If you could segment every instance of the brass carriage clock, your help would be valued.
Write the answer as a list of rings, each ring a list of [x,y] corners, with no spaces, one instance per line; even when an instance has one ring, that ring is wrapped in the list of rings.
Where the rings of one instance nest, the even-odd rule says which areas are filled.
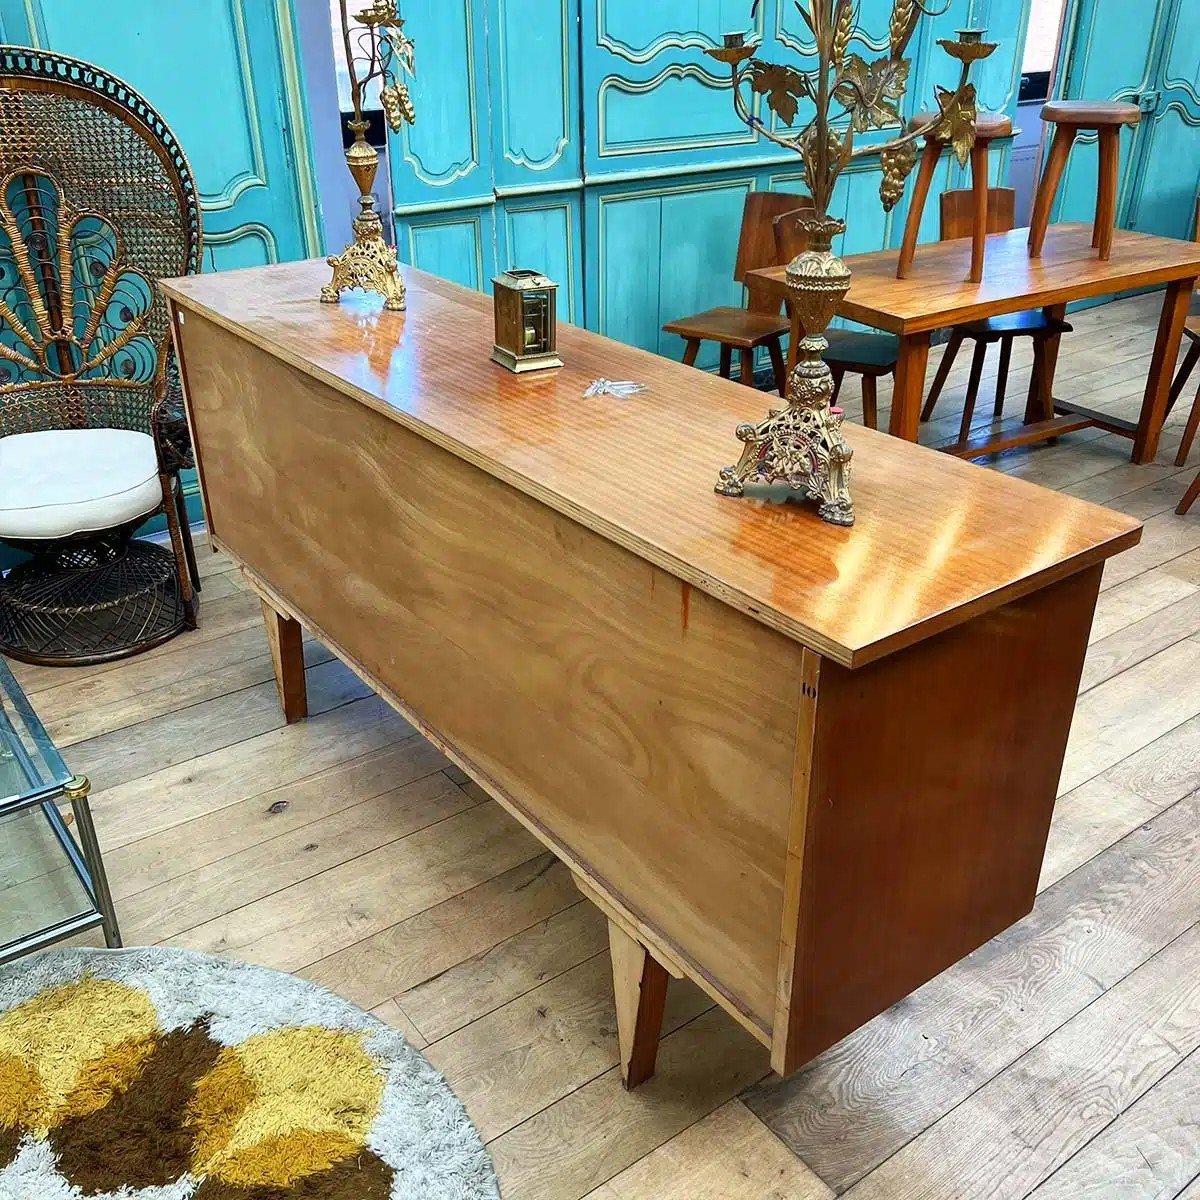
[[[556,284],[539,272],[514,268],[494,278],[495,344],[491,359],[515,373],[521,373],[563,366],[563,362],[557,352]]]

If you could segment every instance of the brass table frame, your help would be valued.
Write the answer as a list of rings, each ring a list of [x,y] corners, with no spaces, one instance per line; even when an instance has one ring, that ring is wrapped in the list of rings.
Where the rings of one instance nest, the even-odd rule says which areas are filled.
[[[88,902],[86,907],[37,930],[0,945],[0,964],[98,926],[102,927],[108,948],[121,947],[120,931],[89,806],[90,783],[86,777],[72,775],[6,662],[0,657],[0,766],[9,765],[26,786],[9,796],[0,787],[0,820],[39,807]],[[77,842],[58,807],[63,800],[70,804],[79,838]]]

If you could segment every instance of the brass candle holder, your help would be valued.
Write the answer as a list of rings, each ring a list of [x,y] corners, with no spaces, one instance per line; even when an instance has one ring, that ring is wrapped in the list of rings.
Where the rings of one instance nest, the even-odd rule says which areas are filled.
[[[832,524],[853,525],[854,511],[849,487],[852,452],[842,436],[842,413],[830,406],[835,382],[822,356],[829,346],[824,335],[851,283],[851,272],[832,248],[833,237],[845,232],[844,222],[828,214],[837,178],[854,158],[879,154],[883,171],[880,193],[885,212],[898,203],[917,158],[917,142],[931,134],[949,143],[964,167],[975,141],[976,91],[968,76],[972,63],[990,55],[997,45],[985,42],[983,30],[960,30],[957,40],[938,42],[962,67],[956,89],[937,88],[938,117],[884,144],[854,146],[854,135],[900,123],[899,103],[906,91],[911,63],[904,55],[921,15],[940,16],[950,5],[934,11],[927,0],[893,0],[887,56],[868,62],[849,49],[858,26],[854,0],[795,0],[816,42],[817,69],[806,72],[758,59],[742,33],[725,34],[722,46],[705,53],[730,67],[734,109],[741,120],[770,141],[799,154],[816,215],[800,223],[809,235],[809,247],[786,268],[789,296],[804,333],[797,364],[788,380],[787,409],[772,410],[763,422],[738,426],[736,436],[745,446],[737,464],[721,469],[715,491],[726,496],[742,496],[747,481],[780,482],[820,503],[819,516]],[[752,112],[740,90],[746,83],[788,127],[794,124],[802,102],[812,102],[816,114],[796,135],[777,133]],[[754,18],[759,0],[754,0],[749,14]]]
[[[414,124],[415,114],[408,86],[398,75],[401,68],[411,76],[414,70],[413,43],[403,32],[404,21],[398,15],[397,0],[375,0],[350,19],[347,0],[340,0],[340,13],[347,64],[350,75],[353,118],[347,123],[355,138],[344,157],[360,192],[358,213],[353,222],[354,241],[339,255],[327,259],[334,275],[319,297],[323,303],[339,303],[342,291],[358,289],[383,295],[385,309],[402,312],[406,305],[406,291],[398,270],[396,250],[384,241],[382,224],[372,192],[380,154],[366,139],[368,124],[363,115],[363,98],[368,85],[379,79],[385,119],[393,132],[398,134],[404,123]]]

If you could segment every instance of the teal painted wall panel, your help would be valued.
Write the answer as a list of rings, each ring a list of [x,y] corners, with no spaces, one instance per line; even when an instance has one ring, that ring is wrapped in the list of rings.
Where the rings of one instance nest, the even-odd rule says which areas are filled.
[[[583,265],[581,257],[579,199],[575,192],[522,199],[516,198],[504,202],[502,228],[498,237],[498,265],[500,269],[535,264],[559,284],[558,302],[560,319],[579,324],[583,322]]]
[[[456,210],[446,213],[414,217],[397,226],[398,237],[404,239],[402,247],[404,260],[424,270],[461,284],[480,290],[490,290],[490,280],[495,274],[491,209],[475,210]]]
[[[1133,6],[1120,0],[1069,0],[1058,93],[1065,98],[1110,99],[1139,103],[1144,113],[1139,127],[1122,131],[1118,226],[1176,237],[1191,237],[1195,195],[1200,184],[1200,60],[1195,49],[1200,35],[1200,9],[1195,0],[1152,0]],[[1065,172],[1054,220],[1092,220],[1098,167],[1095,134],[1079,137]]]
[[[697,236],[698,231],[738,228],[745,200],[754,185],[752,180],[739,179],[721,180],[709,179],[665,190],[660,197],[661,248],[658,262],[660,279],[657,330],[638,342],[672,357],[678,357],[682,349],[681,338],[660,332],[662,323],[719,305],[740,305],[743,298],[741,286],[733,281],[733,254],[725,236]],[[696,364],[705,367],[716,365],[718,352],[715,345],[705,345]],[[605,275],[618,280],[624,268],[622,257],[604,265]]]
[[[488,61],[492,92],[490,108],[495,184],[499,189],[543,186],[580,178],[578,25],[575,16],[575,0],[542,0],[531,6],[527,0],[500,0],[490,12],[488,28]],[[538,10],[531,21],[531,7]]]
[[[596,232],[595,266],[586,272],[587,324],[629,344],[656,344],[660,322],[661,252],[661,200],[659,196],[623,193],[601,194],[592,192],[588,198],[587,226]]]
[[[395,202],[399,207],[428,200],[434,193],[442,203],[473,197],[490,203],[493,185],[488,112],[488,68],[483,0],[459,0],[458,4],[439,0],[407,0],[403,7],[408,29],[416,44],[417,74],[410,83],[418,121],[390,139],[389,161]]]
[[[306,119],[295,58],[294,15],[290,0],[189,0],[184,4],[165,4],[158,0],[124,0],[119,4],[98,4],[93,0],[0,0],[0,38],[15,44],[34,45],[84,59],[129,82],[159,110],[178,136],[197,178],[203,212],[206,269],[226,269],[301,258],[320,250],[321,235],[311,176]],[[193,472],[183,478],[193,520],[201,517],[200,501]]]
[[[317,245],[315,215],[302,195],[296,164],[301,159],[288,135],[292,119],[286,101],[280,39],[291,16],[290,5],[267,0],[249,6],[238,0],[191,0],[185,5],[164,6],[157,0],[125,0],[119,5],[97,6],[93,0],[31,0],[34,22],[29,41],[95,63],[130,83],[158,108],[179,137],[197,178],[211,251],[205,258],[211,268],[257,261],[264,251],[271,262],[301,258]],[[243,249],[234,244],[242,237],[254,244]]]

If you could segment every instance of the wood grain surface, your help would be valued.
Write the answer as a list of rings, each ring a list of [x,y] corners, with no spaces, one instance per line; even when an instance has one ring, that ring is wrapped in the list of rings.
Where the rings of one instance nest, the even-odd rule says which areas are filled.
[[[850,291],[838,310],[839,315],[900,334],[929,331],[1004,313],[1116,293],[1122,290],[1200,278],[1200,245],[1127,230],[1116,230],[1110,261],[1099,260],[1092,243],[1093,225],[1073,223],[1049,226],[1041,259],[1030,259],[1027,228],[987,236],[986,270],[981,284],[968,281],[972,240],[964,238],[922,246],[910,278],[899,282],[895,277],[899,252],[883,251],[846,257],[853,276]],[[775,267],[748,273],[747,285],[785,296],[784,268]]]
[[[193,326],[201,315],[297,369],[286,386],[299,386],[306,374],[672,574],[846,666],[861,665],[1094,563],[1137,542],[1136,521],[958,463],[865,429],[852,431],[857,524],[851,531],[820,522],[810,508],[760,497],[734,502],[712,493],[717,468],[736,457],[735,424],[762,416],[762,395],[573,327],[560,331],[564,369],[521,379],[488,362],[492,336],[487,297],[409,270],[409,312],[394,314],[313,302],[325,265],[300,263],[189,278],[164,285]],[[643,381],[648,391],[630,399],[581,397],[589,382],[600,376]],[[221,535],[221,513],[210,505],[215,533]],[[1200,246],[1188,249],[1200,265]]]

